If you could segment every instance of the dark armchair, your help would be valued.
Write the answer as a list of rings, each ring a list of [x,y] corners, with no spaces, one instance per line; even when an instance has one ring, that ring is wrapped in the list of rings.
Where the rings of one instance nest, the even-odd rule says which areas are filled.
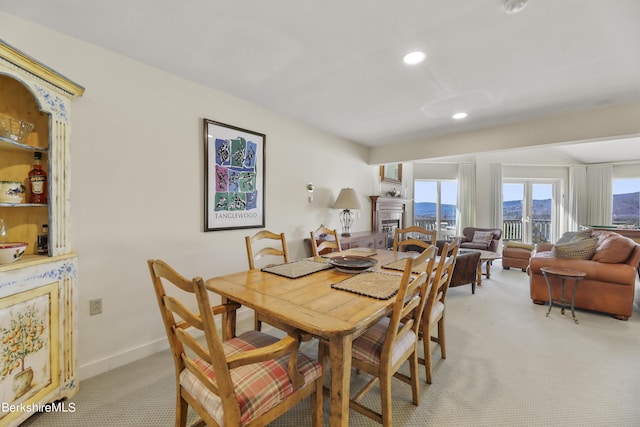
[[[463,236],[460,237],[460,249],[469,249],[486,250],[494,252],[497,252],[499,243],[502,236],[502,230],[500,229],[481,228],[471,227],[465,227],[462,232]]]
[[[472,294],[475,294],[476,284],[478,283],[477,278],[478,265],[480,261],[481,252],[476,251],[464,250],[458,252],[449,287],[454,287],[471,284]],[[439,240],[435,243],[438,249],[438,255],[441,255],[444,245],[449,241]]]

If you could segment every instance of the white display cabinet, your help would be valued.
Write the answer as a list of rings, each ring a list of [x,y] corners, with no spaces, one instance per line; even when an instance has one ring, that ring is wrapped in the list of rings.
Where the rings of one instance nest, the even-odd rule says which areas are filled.
[[[0,131],[0,181],[28,184],[27,178],[36,152],[42,153],[43,168],[48,174],[47,203],[28,203],[28,193],[24,200],[0,199],[0,216],[6,227],[6,242],[28,242],[25,254],[15,262],[0,265],[0,403],[0,426],[16,426],[46,405],[71,396],[77,391],[77,257],[72,251],[70,237],[70,168],[71,100],[83,94],[83,88],[13,47],[0,40],[0,122],[4,127]],[[48,224],[48,254],[38,254],[36,242],[44,224]],[[20,121],[33,124],[32,130],[20,136]],[[17,126],[7,131],[10,122]]]

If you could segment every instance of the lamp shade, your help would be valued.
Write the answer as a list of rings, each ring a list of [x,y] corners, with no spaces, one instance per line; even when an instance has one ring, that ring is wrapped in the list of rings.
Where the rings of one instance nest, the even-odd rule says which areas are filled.
[[[360,209],[361,206],[354,188],[342,188],[340,192],[336,201],[333,206],[334,209]]]

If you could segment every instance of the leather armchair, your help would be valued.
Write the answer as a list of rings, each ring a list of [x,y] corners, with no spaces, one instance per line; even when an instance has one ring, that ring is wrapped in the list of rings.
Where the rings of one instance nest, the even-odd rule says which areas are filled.
[[[465,227],[462,232],[463,236],[460,236],[460,248],[467,249],[487,250],[488,251],[497,252],[502,235],[502,229],[469,227]],[[478,239],[474,240],[474,236],[477,232],[485,233],[490,231],[493,235],[491,239],[483,241]]]
[[[457,257],[455,266],[452,274],[452,278],[449,286],[454,287],[471,284],[472,294],[475,294],[475,290],[477,282],[477,276],[478,264],[480,261],[480,252],[474,251],[467,252],[459,252]]]
[[[452,277],[450,282],[449,287],[454,287],[471,284],[472,294],[475,294],[476,284],[478,283],[477,276],[478,265],[480,261],[481,252],[475,251],[459,251],[456,259],[456,263],[452,273]],[[444,244],[448,242],[444,240],[439,240],[435,243],[438,249],[438,255],[441,255]]]

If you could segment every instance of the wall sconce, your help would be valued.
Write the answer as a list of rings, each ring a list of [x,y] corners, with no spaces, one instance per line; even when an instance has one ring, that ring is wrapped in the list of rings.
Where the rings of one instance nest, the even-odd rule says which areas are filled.
[[[341,236],[351,236],[351,226],[356,215],[350,209],[361,209],[361,206],[354,188],[342,188],[336,201],[333,206],[334,209],[343,209],[339,216],[343,231]]]
[[[311,203],[313,202],[313,193],[315,189],[315,187],[313,183],[309,183],[306,187],[308,192],[310,193],[308,197],[308,202]]]

